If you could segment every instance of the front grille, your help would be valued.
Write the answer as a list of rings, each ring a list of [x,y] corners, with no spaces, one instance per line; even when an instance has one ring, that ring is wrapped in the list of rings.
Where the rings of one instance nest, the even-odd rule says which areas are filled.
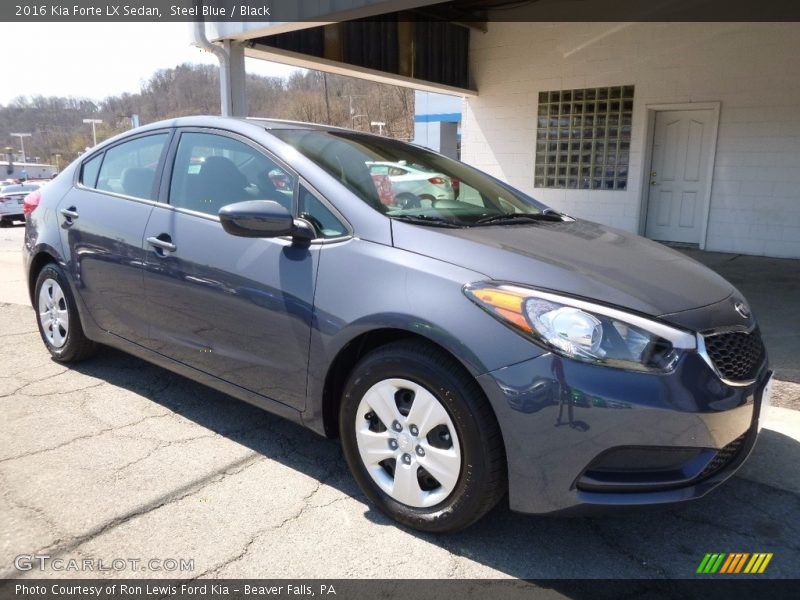
[[[714,457],[697,477],[696,480],[700,480],[710,476],[727,466],[739,453],[749,432],[746,432],[718,451]]]
[[[729,332],[704,336],[706,350],[712,362],[723,377],[732,381],[747,381],[755,378],[763,362],[765,353],[763,343],[758,329],[751,332]]]

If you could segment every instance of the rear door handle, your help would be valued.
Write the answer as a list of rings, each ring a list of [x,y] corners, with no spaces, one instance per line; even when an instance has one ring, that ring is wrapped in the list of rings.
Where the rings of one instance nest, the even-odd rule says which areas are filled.
[[[166,252],[176,252],[177,246],[171,242],[171,238],[166,234],[162,234],[157,237],[148,237],[146,240],[150,245],[156,248]]]
[[[71,206],[68,208],[63,208],[59,211],[61,215],[65,217],[65,222],[68,224],[72,224],[74,220],[76,220],[79,216],[75,206]]]

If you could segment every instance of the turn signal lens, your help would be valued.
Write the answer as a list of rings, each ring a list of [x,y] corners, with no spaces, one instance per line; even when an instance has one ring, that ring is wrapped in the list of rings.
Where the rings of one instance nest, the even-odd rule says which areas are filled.
[[[532,333],[532,328],[524,314],[524,303],[526,296],[522,293],[516,291],[506,290],[494,287],[476,287],[466,289],[465,293],[485,309],[525,332]]]

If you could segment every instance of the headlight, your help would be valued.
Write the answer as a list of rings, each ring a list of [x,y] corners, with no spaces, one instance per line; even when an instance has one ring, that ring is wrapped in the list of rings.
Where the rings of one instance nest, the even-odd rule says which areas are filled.
[[[538,342],[554,352],[566,357],[607,366],[641,371],[666,372],[672,371],[683,353],[696,348],[696,339],[694,335],[657,321],[610,307],[570,297],[509,284],[482,282],[465,286],[464,293],[482,308],[520,333]]]

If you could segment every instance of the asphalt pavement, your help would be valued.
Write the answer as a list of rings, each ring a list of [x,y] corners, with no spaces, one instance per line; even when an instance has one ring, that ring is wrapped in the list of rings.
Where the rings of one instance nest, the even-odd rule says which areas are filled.
[[[346,470],[338,443],[135,358],[110,349],[70,369],[52,361],[42,344],[23,285],[19,255],[23,228],[0,229],[0,429],[0,577],[82,577],[415,578],[675,578],[692,577],[706,552],[773,552],[765,577],[799,577],[800,569],[800,412],[789,409],[800,397],[800,385],[778,381],[776,401],[751,458],[733,479],[701,500],[673,507],[630,511],[591,518],[534,517],[516,514],[501,505],[469,530],[443,537],[417,533],[394,525],[366,502]],[[97,571],[98,564],[109,565],[122,558],[128,566],[121,570]],[[49,555],[45,571],[24,557]],[[63,569],[71,563],[93,566],[94,570],[58,570],[54,558]]]

